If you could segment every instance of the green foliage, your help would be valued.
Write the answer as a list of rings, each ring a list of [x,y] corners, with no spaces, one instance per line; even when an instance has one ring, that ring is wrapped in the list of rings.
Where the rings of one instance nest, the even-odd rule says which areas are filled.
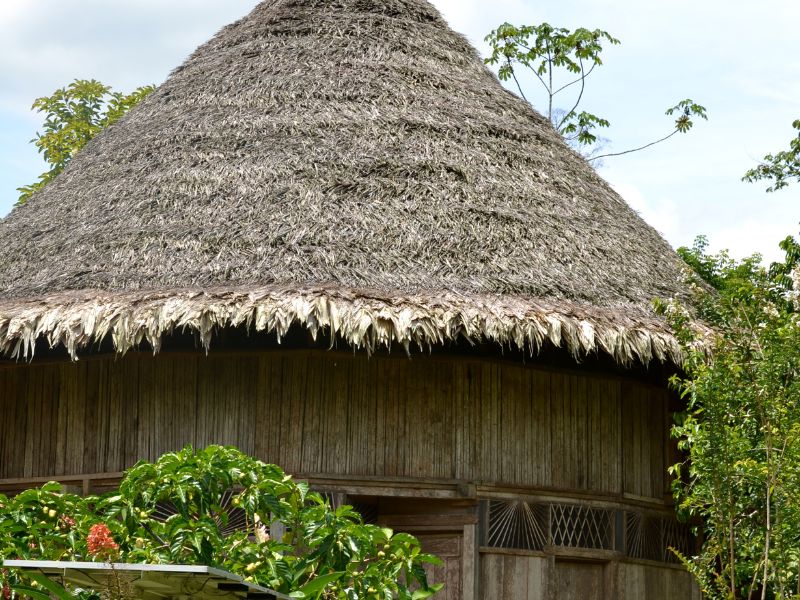
[[[743,598],[793,598],[800,590],[800,350],[800,330],[797,307],[800,280],[798,244],[791,238],[783,241],[786,261],[764,268],[758,255],[736,262],[726,253],[708,256],[706,238],[698,238],[693,248],[680,248],[680,254],[699,276],[693,285],[699,318],[713,330],[699,333],[688,310],[675,301],[658,305],[668,318],[682,343],[685,355],[684,376],[672,380],[687,402],[688,410],[678,418],[673,431],[687,460],[672,467],[675,494],[681,514],[702,521],[704,543],[698,556],[681,558],[699,582],[707,598],[728,600]]]
[[[766,155],[762,164],[746,173],[743,179],[750,182],[762,180],[772,180],[772,185],[766,190],[770,192],[781,189],[789,185],[791,180],[800,181],[800,118],[792,123],[792,127],[798,131],[797,135],[790,143],[789,150],[782,151],[775,154]]]
[[[686,99],[679,102],[673,107],[666,110],[665,114],[669,116],[677,114],[677,118],[675,122],[675,129],[677,132],[684,133],[688,132],[695,125],[691,117],[699,117],[707,121],[707,112],[705,108],[690,99]]]
[[[547,93],[547,116],[559,132],[569,140],[576,140],[582,144],[590,145],[598,140],[593,131],[596,127],[609,127],[608,121],[586,111],[577,112],[585,87],[585,80],[597,66],[602,65],[601,55],[604,43],[615,45],[621,43],[606,31],[581,28],[571,31],[565,28],[558,28],[545,23],[535,26],[515,26],[509,23],[505,23],[485,37],[492,49],[492,55],[485,60],[487,64],[498,65],[498,75],[503,82],[514,78],[521,94],[525,97],[516,75],[516,66],[521,65],[534,74]],[[557,112],[554,107],[554,99],[579,83],[579,92],[571,110]],[[556,83],[557,74],[562,70],[576,77],[567,83]]]
[[[62,172],[71,159],[99,132],[118,120],[150,94],[155,88],[151,86],[142,87],[127,95],[113,91],[110,87],[94,80],[76,80],[66,87],[56,90],[52,95],[36,99],[31,108],[46,115],[42,133],[38,132],[33,142],[50,167],[35,183],[17,189],[21,193],[17,205],[23,204]]]
[[[520,26],[504,23],[485,38],[491,47],[491,54],[484,63],[497,66],[499,78],[503,81],[514,80],[520,95],[527,100],[517,75],[517,68],[521,66],[534,75],[546,92],[546,115],[558,132],[577,149],[590,150],[584,154],[590,160],[638,151],[664,141],[675,134],[688,132],[694,125],[693,117],[707,119],[706,108],[687,98],[666,111],[667,115],[678,114],[673,130],[669,135],[643,146],[622,152],[597,155],[599,138],[596,133],[597,128],[608,128],[610,124],[608,120],[590,112],[578,110],[585,92],[586,80],[597,67],[603,64],[601,54],[606,44],[617,45],[621,42],[605,30],[580,28],[571,31],[565,28],[554,27],[546,23],[534,26]],[[572,91],[571,109],[560,109],[555,106],[556,98]]]
[[[423,566],[440,562],[421,551],[420,543],[412,536],[368,524],[348,505],[333,510],[319,494],[309,491],[307,484],[296,482],[276,466],[265,464],[230,447],[212,446],[198,452],[188,447],[179,452],[166,454],[155,463],[141,462],[127,472],[117,492],[102,496],[83,499],[63,493],[57,483],[38,490],[30,490],[12,499],[3,498],[0,510],[0,556],[44,559],[93,560],[85,540],[92,525],[105,523],[118,547],[117,562],[199,564],[222,568],[254,582],[300,598],[351,599],[384,598],[428,598],[443,586],[429,584]],[[227,527],[233,516],[244,517],[246,528],[232,531]],[[174,514],[165,519],[154,517],[157,507],[172,506]],[[13,585],[36,589],[30,582],[12,581]]]

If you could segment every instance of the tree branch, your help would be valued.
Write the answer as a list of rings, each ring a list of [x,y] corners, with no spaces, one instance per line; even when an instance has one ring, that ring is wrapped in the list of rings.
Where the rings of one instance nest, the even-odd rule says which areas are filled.
[[[511,58],[507,59],[509,68],[511,72],[513,78],[516,84],[521,97],[525,102],[530,103],[525,95],[523,91],[512,64],[510,59]],[[543,85],[545,83],[542,81]]]
[[[583,94],[585,90],[585,82],[586,76],[583,65],[582,58],[579,58],[579,62],[581,67],[581,71],[582,75],[580,79],[581,85],[581,89],[575,104],[572,109],[568,111],[556,127],[556,130],[560,132],[561,128],[568,118],[574,113],[581,101]]]
[[[637,148],[630,149],[625,151],[614,153],[609,153],[592,157],[586,160],[596,160],[600,158],[610,157],[623,155],[639,151],[650,147],[660,143],[672,137],[679,132],[677,129],[668,135],[660,139]]]
[[[582,81],[590,75],[593,71],[597,65],[593,64],[589,71],[586,72],[582,77],[564,85],[553,93],[553,95],[556,95],[567,88],[573,85]]]

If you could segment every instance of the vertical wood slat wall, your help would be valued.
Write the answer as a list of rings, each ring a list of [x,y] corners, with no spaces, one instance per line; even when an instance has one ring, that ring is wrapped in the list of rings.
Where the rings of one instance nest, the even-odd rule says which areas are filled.
[[[480,600],[515,599],[546,600],[570,600],[577,597],[583,600],[611,597],[621,600],[701,600],[702,596],[689,573],[679,569],[627,563],[619,563],[615,569],[607,569],[602,563],[585,563],[551,561],[547,558],[521,555],[485,554],[481,556],[481,589]]]
[[[121,471],[142,458],[151,459],[189,443],[199,447],[212,443],[231,444],[294,473],[451,479],[532,487],[628,494],[662,500],[664,490],[667,391],[634,380],[549,370],[508,362],[467,359],[393,358],[306,351],[244,355],[129,355],[123,358],[101,357],[72,363],[0,365],[0,479]]]

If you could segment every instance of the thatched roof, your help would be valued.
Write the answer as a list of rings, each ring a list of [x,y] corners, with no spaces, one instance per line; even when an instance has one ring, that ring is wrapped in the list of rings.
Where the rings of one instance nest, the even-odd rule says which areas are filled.
[[[682,294],[680,261],[668,244],[567,146],[544,118],[501,86],[464,38],[450,30],[437,11],[424,0],[268,0],[198,49],[154,94],[117,124],[98,136],[51,185],[0,223],[0,350],[28,356],[37,337],[73,352],[110,334],[121,352],[145,340],[157,347],[161,336],[177,328],[197,329],[207,343],[212,327],[243,323],[280,333],[296,322],[341,336],[358,347],[410,342],[431,345],[465,337],[536,349],[548,341],[578,353],[605,351],[621,361],[678,358],[678,348],[666,325],[651,313],[651,299]]]

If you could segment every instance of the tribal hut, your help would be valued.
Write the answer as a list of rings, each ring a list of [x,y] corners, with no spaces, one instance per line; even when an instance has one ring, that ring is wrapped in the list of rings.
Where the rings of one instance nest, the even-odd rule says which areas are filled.
[[[700,597],[667,548],[692,549],[688,530],[674,519],[666,467],[676,456],[669,439],[670,412],[678,407],[665,382],[680,362],[680,349],[665,323],[650,309],[653,297],[683,297],[680,261],[670,247],[526,103],[504,89],[465,40],[424,0],[267,0],[202,46],[141,105],[93,140],[52,184],[0,222],[0,270],[0,409],[4,425],[0,446],[0,489],[11,490],[55,479],[89,492],[113,487],[125,467],[186,445],[231,444],[308,480],[337,502],[353,503],[371,520],[414,533],[445,562],[434,574],[446,599],[658,599]]]

